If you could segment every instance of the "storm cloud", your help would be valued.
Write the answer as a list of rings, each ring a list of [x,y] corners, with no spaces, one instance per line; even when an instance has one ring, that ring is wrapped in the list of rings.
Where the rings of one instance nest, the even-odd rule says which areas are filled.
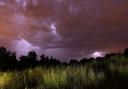
[[[5,46],[9,49],[13,51],[17,51],[18,55],[26,53],[29,51],[34,50],[41,54],[45,54],[59,58],[65,59],[85,57],[89,56],[92,53],[96,51],[109,52],[116,52],[120,51],[126,47],[127,47],[128,43],[128,24],[127,26],[128,20],[128,1],[126,0],[0,0],[0,46],[4,45]]]

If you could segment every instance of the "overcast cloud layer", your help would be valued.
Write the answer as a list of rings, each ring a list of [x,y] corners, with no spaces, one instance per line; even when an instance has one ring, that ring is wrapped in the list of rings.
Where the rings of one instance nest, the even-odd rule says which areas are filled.
[[[18,55],[26,53],[31,50],[35,50],[39,53],[45,53],[45,54],[53,56],[57,58],[67,59],[68,58],[77,58],[87,56],[96,51],[110,52],[115,51],[120,51],[126,47],[127,47],[128,43],[128,1],[126,0],[0,0],[0,46],[4,45],[5,46],[13,51],[17,51]]]

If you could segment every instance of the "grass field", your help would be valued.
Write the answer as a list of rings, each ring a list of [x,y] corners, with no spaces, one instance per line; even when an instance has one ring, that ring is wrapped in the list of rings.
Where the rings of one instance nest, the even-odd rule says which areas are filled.
[[[93,62],[82,65],[62,66],[47,67],[41,66],[33,68],[26,69],[22,71],[14,71],[0,72],[0,89],[128,89],[128,68],[127,59],[122,57],[117,57],[119,58],[114,57],[109,60],[103,61],[93,61]]]

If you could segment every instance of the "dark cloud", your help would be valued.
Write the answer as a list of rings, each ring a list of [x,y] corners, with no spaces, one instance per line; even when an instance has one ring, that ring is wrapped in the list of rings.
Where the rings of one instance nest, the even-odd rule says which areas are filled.
[[[51,55],[56,57],[65,59],[68,58],[72,58],[76,57],[77,58],[90,55],[92,52],[97,51],[109,52],[114,51],[119,51],[124,48],[127,47],[128,43],[127,39],[128,27],[127,25],[128,21],[127,17],[128,15],[128,2],[125,0],[96,0],[98,1],[92,0],[55,0],[51,1],[47,0],[11,0],[7,1],[3,0],[0,0],[0,41],[1,41],[0,45],[5,45],[10,49],[14,51],[18,51],[16,47],[20,47],[22,44],[27,45],[26,48],[21,50],[25,50],[27,49],[26,53],[27,52],[31,50],[35,50],[38,52],[42,52],[48,55]],[[25,53],[23,52],[25,51],[20,52],[19,50],[18,54]]]

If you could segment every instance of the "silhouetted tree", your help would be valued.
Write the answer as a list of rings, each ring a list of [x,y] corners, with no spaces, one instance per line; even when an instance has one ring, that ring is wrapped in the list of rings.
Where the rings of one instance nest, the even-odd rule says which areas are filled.
[[[0,68],[3,70],[7,70],[7,69],[12,67],[12,63],[11,65],[12,61],[11,56],[11,52],[6,49],[7,48],[1,47],[0,50]]]
[[[5,48],[6,47],[0,47],[0,68],[1,70],[5,70],[12,69],[10,70],[19,69],[23,69],[33,67],[37,67],[35,66],[42,65],[48,67],[52,66],[56,66],[60,65],[60,64],[64,66],[68,66],[67,62],[61,63],[60,60],[59,60],[55,58],[43,55],[40,56],[40,61],[37,60],[37,55],[35,51],[30,51],[27,56],[22,55],[19,59],[21,60],[19,61],[17,61],[16,54],[16,52],[13,53]],[[104,68],[106,68],[106,66],[110,66],[106,64],[113,63],[113,64],[115,63],[117,64],[119,62],[124,64],[128,64],[128,61],[120,60],[120,58],[125,57],[123,56],[128,57],[128,48],[126,48],[123,54],[119,53],[114,53],[106,54],[106,56],[104,57],[97,57],[96,59],[92,58],[86,59],[88,58],[84,58],[79,61],[74,59],[70,60],[69,65],[71,65],[86,64],[87,62],[87,65],[91,63],[94,68],[100,70],[98,71],[103,70],[108,70]],[[118,61],[115,61],[116,60]]]
[[[25,67],[26,68],[30,67],[34,67],[38,65],[37,56],[36,52],[34,51],[30,51],[32,52],[29,52],[27,56],[23,56],[23,54],[20,58],[20,64],[22,68]]]
[[[69,64],[71,65],[75,65],[78,64],[78,61],[74,59],[70,60]]]
[[[40,60],[45,60],[45,55],[44,54],[40,56]]]
[[[44,56],[46,55],[41,55],[40,58],[41,58],[40,63],[40,65],[53,66],[55,66],[60,64],[62,63],[58,60],[52,57]]]
[[[40,58],[40,63],[38,64],[43,65],[49,65],[49,57],[44,55],[42,55],[40,56],[41,60]]]
[[[16,54],[17,53],[12,53],[5,48],[6,47],[1,47],[0,50],[0,69],[3,70],[13,69],[16,68],[17,63]]]
[[[97,57],[96,60],[99,61],[103,61],[104,59],[104,57]]]
[[[19,68],[23,69],[26,68],[30,67],[31,63],[30,65],[30,59],[29,61],[28,56],[21,55],[23,56],[19,57],[20,61],[19,64]]]
[[[84,64],[88,62],[88,59],[86,58],[84,58],[79,61],[80,64]]]
[[[35,51],[32,51],[28,53],[28,58],[32,67],[37,66],[38,65],[37,56],[37,55]]]
[[[126,48],[124,52],[124,56],[127,57],[128,57],[128,48]]]
[[[12,53],[10,56],[10,60],[9,58],[10,62],[10,66],[11,70],[19,68],[18,67],[18,61],[16,57],[16,52]]]
[[[105,57],[106,59],[110,59],[112,57],[116,56],[118,54],[114,53],[109,53],[111,54],[106,54]]]
[[[62,63],[58,60],[52,57],[50,59],[50,64],[56,66],[54,65],[58,65]]]

